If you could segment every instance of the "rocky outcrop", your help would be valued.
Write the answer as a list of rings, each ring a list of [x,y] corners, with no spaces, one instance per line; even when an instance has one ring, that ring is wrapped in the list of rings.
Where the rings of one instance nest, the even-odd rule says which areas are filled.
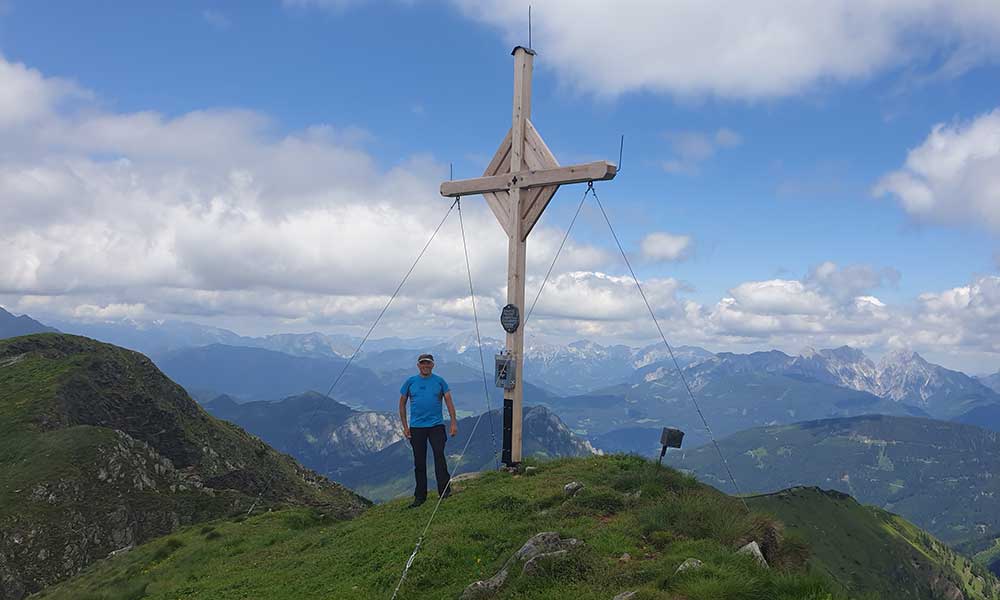
[[[0,343],[0,437],[13,451],[0,454],[0,600],[18,600],[42,587],[74,575],[94,561],[173,531],[180,526],[247,512],[252,506],[312,505],[335,517],[349,518],[362,512],[370,503],[346,489],[306,469],[239,428],[208,416],[181,388],[162,375],[144,355],[74,336],[43,335],[17,338]]]

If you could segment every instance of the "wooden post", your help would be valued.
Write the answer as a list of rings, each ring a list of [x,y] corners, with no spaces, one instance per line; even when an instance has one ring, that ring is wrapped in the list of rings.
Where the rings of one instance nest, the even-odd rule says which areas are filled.
[[[487,203],[508,236],[508,259],[507,302],[517,307],[521,320],[517,329],[506,336],[506,349],[513,359],[515,372],[513,389],[505,390],[503,420],[503,462],[510,467],[522,461],[522,422],[524,375],[525,277],[526,239],[560,185],[613,179],[618,171],[616,165],[603,161],[561,167],[531,122],[531,90],[534,53],[531,49],[518,46],[514,50],[514,89],[512,125],[482,177],[441,183],[440,189],[442,196],[455,197],[483,194]]]
[[[511,424],[509,445],[505,430],[503,460],[509,467],[521,462],[524,373],[524,328],[525,306],[526,236],[524,219],[520,218],[522,211],[521,205],[524,194],[517,185],[510,190],[511,221],[508,254],[507,302],[516,306],[520,312],[522,321],[516,332],[507,335],[506,346],[513,356],[515,365],[515,386],[505,393],[504,412],[510,411],[510,420],[505,413],[503,422]],[[520,46],[514,49],[514,96],[513,100],[510,173],[520,172],[524,165],[524,139],[531,108],[531,88],[534,51]]]

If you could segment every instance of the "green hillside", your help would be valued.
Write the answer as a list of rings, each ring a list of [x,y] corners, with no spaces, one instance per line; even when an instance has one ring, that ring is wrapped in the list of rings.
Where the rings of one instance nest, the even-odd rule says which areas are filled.
[[[1000,598],[1000,583],[986,570],[900,517],[872,506],[863,506],[846,494],[814,488],[794,488],[789,490],[748,499],[753,508],[773,515],[784,523],[789,533],[805,539],[813,553],[811,564],[837,581],[842,590],[853,596],[866,592],[876,592],[884,598],[964,598],[968,600]]]
[[[56,334],[39,334],[0,341],[0,581],[0,599],[18,599],[44,585],[69,577],[96,559],[170,532],[182,525],[247,512],[251,506],[316,505],[338,518],[353,517],[370,504],[352,492],[309,471],[237,427],[209,416],[178,386],[168,379],[143,355],[81,337]]]
[[[796,486],[817,486],[846,492],[860,501],[900,514],[950,544],[961,542],[1000,530],[1000,477],[1000,434],[964,424],[919,418],[872,415],[842,419],[833,419],[751,429],[727,437],[719,442],[744,492],[764,493]],[[691,471],[701,480],[729,491],[729,480],[720,464],[714,447],[706,446],[674,455],[672,465]]]
[[[856,565],[846,577],[823,549],[810,559],[810,531],[787,530],[764,513],[746,514],[740,502],[671,469],[660,469],[638,457],[618,455],[546,461],[526,476],[493,471],[459,484],[454,496],[443,503],[402,588],[400,598],[457,598],[470,583],[492,577],[531,536],[548,530],[583,542],[561,559],[552,557],[534,574],[522,574],[521,563],[514,563],[496,598],[607,600],[625,591],[637,591],[636,600],[839,600],[880,597],[866,594],[890,587],[881,582],[883,562]],[[419,535],[434,509],[433,501],[411,511],[402,500],[371,508],[355,520],[336,523],[311,510],[279,511],[246,519],[225,520],[185,529],[120,556],[96,564],[83,575],[39,594],[37,598],[85,600],[208,598],[221,600],[241,598],[389,598]],[[905,554],[913,545],[886,530],[884,522],[869,510],[852,510],[836,516],[837,525],[851,532],[863,532],[899,556],[909,556],[918,566],[902,595],[884,595],[885,600],[937,600],[951,597],[935,594],[923,583],[927,573],[962,580],[933,555]],[[771,567],[766,569],[734,551],[750,541],[758,541]],[[704,561],[704,567],[677,574],[678,567],[690,557]],[[566,494],[562,486],[574,480],[585,485],[574,497]],[[800,514],[827,507],[806,497]],[[857,589],[855,581],[870,582],[871,589]],[[997,598],[966,593],[966,599]],[[843,588],[867,593],[848,595]]]

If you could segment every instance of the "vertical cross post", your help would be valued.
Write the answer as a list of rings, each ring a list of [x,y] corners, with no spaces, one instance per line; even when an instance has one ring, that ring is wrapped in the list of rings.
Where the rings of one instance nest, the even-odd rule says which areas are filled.
[[[535,52],[529,48],[519,46],[514,49],[514,89],[512,125],[481,178],[442,182],[440,189],[442,196],[458,197],[482,194],[491,210],[508,236],[507,303],[514,306],[523,319],[515,326],[503,325],[507,329],[506,346],[514,365],[513,387],[505,389],[503,419],[503,448],[502,459],[505,465],[514,466],[522,461],[522,418],[524,387],[524,320],[526,239],[560,185],[614,179],[618,167],[604,160],[561,167],[531,122],[532,69]]]
[[[525,221],[521,218],[523,191],[515,185],[510,191],[510,209],[511,217],[508,256],[507,303],[515,305],[522,314],[522,322],[515,332],[506,334],[506,346],[515,361],[515,381],[513,389],[505,391],[504,404],[504,428],[502,461],[509,466],[521,462],[522,415],[524,371],[524,316],[526,256],[526,240]],[[531,108],[531,91],[534,51],[518,46],[514,51],[514,90],[511,137],[510,173],[518,173],[524,166],[524,139]]]

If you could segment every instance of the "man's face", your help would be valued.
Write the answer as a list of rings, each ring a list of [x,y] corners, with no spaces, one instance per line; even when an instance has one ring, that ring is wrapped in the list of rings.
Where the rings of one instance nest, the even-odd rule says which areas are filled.
[[[418,366],[421,376],[427,376],[431,374],[433,369],[433,363],[424,361],[426,362],[419,362]]]

